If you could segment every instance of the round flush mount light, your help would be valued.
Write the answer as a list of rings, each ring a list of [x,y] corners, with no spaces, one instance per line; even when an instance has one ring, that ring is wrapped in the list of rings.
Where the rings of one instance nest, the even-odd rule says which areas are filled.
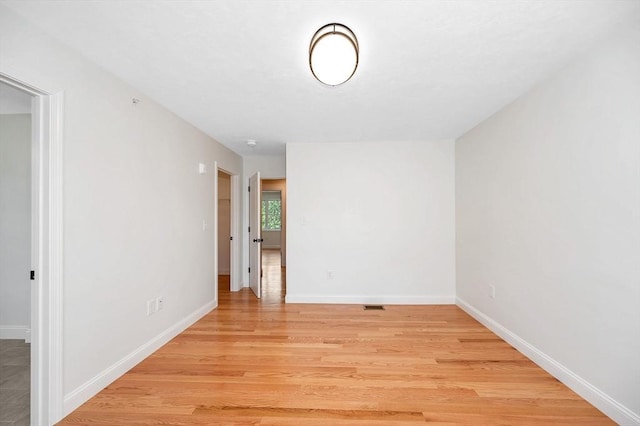
[[[309,49],[309,64],[312,72],[315,78],[322,83],[329,86],[336,86],[346,82],[353,76],[358,65],[359,57],[359,48],[357,39],[354,33],[346,26],[338,23],[331,23],[322,27],[316,32],[312,38]]]
[[[255,148],[257,145],[257,141],[252,139],[248,139],[250,140],[247,140],[247,146],[250,148]]]

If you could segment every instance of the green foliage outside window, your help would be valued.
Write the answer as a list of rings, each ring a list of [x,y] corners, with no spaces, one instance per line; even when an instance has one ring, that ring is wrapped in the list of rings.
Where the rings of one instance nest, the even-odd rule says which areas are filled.
[[[277,231],[281,230],[281,200],[262,200],[261,212],[262,216],[261,220],[262,222],[262,231]]]

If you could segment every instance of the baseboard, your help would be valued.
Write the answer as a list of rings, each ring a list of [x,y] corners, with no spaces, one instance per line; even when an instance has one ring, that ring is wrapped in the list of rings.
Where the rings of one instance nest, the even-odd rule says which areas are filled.
[[[523,339],[460,298],[456,298],[456,304],[462,309],[534,362],[615,421],[621,425],[630,425],[640,426],[640,416],[621,404],[599,389]]]
[[[27,340],[29,334],[30,336],[30,328],[27,326],[4,326],[0,325],[0,340],[5,339],[12,339]]]
[[[215,300],[206,304],[161,333],[126,356],[85,383],[69,393],[64,398],[63,413],[62,417],[66,416],[103,389],[168,342],[205,315],[217,307],[217,301]]]
[[[349,296],[306,295],[297,295],[287,294],[285,297],[285,303],[334,304],[375,304],[398,305],[418,305],[455,304],[455,296],[394,296],[390,295],[368,296],[357,295]]]

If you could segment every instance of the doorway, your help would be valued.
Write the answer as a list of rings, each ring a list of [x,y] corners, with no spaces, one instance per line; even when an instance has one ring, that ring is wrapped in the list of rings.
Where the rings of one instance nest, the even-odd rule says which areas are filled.
[[[29,165],[27,173],[30,205],[27,215],[30,234],[28,267],[20,274],[27,279],[29,314],[29,326],[22,331],[30,344],[28,351],[30,367],[26,376],[29,383],[29,415],[31,424],[45,425],[54,423],[62,417],[63,408],[62,365],[62,275],[63,271],[62,244],[63,219],[62,214],[62,120],[63,93],[50,94],[0,73],[0,84],[29,97],[31,108],[31,124]]]
[[[263,270],[262,279],[262,296],[273,302],[283,303],[286,291],[286,179],[261,179],[261,218]]]
[[[231,275],[232,271],[231,264],[233,238],[232,233],[232,206],[231,175],[218,168],[218,187],[217,208],[218,226],[217,239],[218,249],[217,254],[219,287],[229,292],[231,289]]]
[[[32,240],[32,95],[0,82],[0,207],[0,280],[0,375],[1,379],[0,384],[0,412],[4,413],[2,420],[23,424],[29,423],[30,413],[31,324],[31,286],[28,272],[31,268]]]

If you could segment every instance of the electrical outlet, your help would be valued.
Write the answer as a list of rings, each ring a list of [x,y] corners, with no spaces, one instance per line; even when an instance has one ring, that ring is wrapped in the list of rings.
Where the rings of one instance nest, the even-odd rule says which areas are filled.
[[[489,297],[493,299],[495,299],[495,290],[496,290],[494,285],[489,285]]]
[[[158,297],[156,300],[156,311],[159,311],[163,309],[164,305],[164,298],[162,297]]]

